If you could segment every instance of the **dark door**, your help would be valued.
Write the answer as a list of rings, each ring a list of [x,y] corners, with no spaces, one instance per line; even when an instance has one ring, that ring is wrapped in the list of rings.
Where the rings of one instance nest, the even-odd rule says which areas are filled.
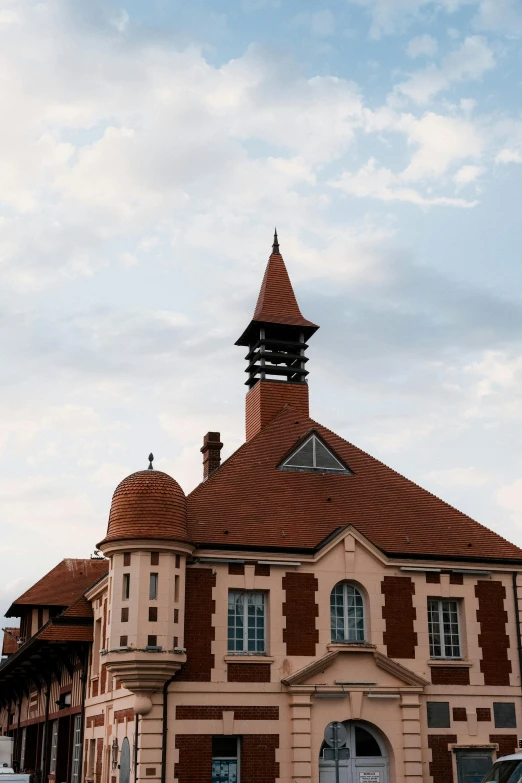
[[[125,737],[122,742],[121,750],[120,755],[120,762],[119,783],[129,783],[130,779],[130,747],[128,739]]]
[[[457,751],[457,761],[458,783],[481,783],[484,777],[489,770],[492,763],[491,752],[484,750],[479,750],[475,751]]]
[[[58,728],[58,741],[56,755],[56,783],[65,783],[68,781],[69,761],[71,752],[70,741],[70,716],[66,716],[59,719]]]

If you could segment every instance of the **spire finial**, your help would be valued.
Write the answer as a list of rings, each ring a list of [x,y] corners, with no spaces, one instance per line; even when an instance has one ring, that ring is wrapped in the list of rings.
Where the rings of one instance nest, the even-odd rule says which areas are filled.
[[[280,250],[279,249],[279,244],[278,239],[277,230],[275,227],[274,233],[274,237],[273,241],[272,252],[276,254],[279,254]]]
[[[149,455],[148,460],[149,458],[149,464],[148,469],[150,470],[154,470],[153,465],[152,463],[154,459],[154,456],[152,452]]]

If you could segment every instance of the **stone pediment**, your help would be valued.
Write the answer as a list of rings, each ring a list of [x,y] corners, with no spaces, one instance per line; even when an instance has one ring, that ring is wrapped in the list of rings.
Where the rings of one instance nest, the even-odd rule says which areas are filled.
[[[281,680],[286,686],[337,687],[349,687],[408,688],[414,687],[423,689],[429,683],[417,674],[378,651],[375,645],[365,644],[353,644],[339,645],[331,644],[326,654]]]

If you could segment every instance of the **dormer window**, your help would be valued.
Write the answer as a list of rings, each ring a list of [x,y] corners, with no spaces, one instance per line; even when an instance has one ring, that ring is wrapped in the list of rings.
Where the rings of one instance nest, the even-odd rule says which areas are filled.
[[[352,474],[348,467],[338,458],[316,433],[312,433],[290,456],[286,458],[280,466],[280,469],[288,470],[322,472],[345,474]]]

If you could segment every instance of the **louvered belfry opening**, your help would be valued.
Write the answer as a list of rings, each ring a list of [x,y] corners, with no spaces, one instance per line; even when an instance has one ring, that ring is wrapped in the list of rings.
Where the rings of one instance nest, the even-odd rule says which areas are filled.
[[[305,384],[308,373],[305,366],[309,359],[304,355],[308,347],[303,330],[293,327],[276,324],[258,324],[256,329],[252,329],[249,336],[250,340],[249,351],[245,358],[248,363],[246,370],[248,374],[247,387],[252,388],[258,380],[277,380]]]

